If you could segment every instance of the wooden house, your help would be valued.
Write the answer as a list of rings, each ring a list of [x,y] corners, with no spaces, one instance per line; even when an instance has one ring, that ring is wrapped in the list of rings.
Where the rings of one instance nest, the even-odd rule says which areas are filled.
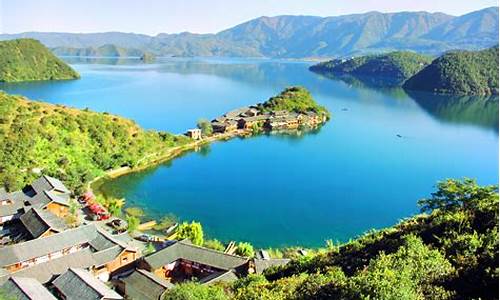
[[[31,208],[19,218],[20,220],[26,230],[30,234],[33,239],[44,237],[64,231],[67,227],[63,219],[62,219],[49,211],[43,210],[36,208]]]
[[[66,272],[57,277],[52,283],[55,293],[62,299],[84,299],[107,300],[120,300],[124,298],[112,289],[111,289],[98,279],[86,270],[79,268],[69,268]]]
[[[0,248],[0,268],[14,276],[36,277],[40,282],[46,282],[53,276],[64,272],[70,267],[88,268],[94,274],[103,280],[107,280],[110,273],[134,261],[138,256],[138,251],[113,237],[95,225],[91,224],[67,230],[25,242]]]

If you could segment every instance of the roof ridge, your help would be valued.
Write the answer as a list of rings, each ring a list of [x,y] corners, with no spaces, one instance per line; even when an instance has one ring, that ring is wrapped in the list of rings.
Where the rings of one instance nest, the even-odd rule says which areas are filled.
[[[184,245],[185,245],[197,248],[207,251],[212,252],[217,254],[221,254],[227,256],[235,258],[239,258],[245,260],[250,260],[250,258],[245,257],[231,254],[216,250],[204,247],[190,243],[186,243],[181,241],[178,241],[176,244],[178,243]]]
[[[130,247],[126,243],[115,238],[110,234],[106,231],[98,226],[96,226],[97,232],[101,234],[107,239],[117,245],[125,249],[130,249]]]
[[[86,278],[83,277],[81,273],[79,273],[80,270],[84,272],[88,272],[87,271],[81,268],[76,268],[70,267],[68,270],[70,271],[78,277],[88,286],[99,294],[99,295],[104,297],[106,294],[101,291],[89,282],[87,282]],[[99,281],[105,288],[109,288],[107,286],[98,279],[94,277],[90,278]],[[88,274],[89,276],[93,276],[89,273]]]

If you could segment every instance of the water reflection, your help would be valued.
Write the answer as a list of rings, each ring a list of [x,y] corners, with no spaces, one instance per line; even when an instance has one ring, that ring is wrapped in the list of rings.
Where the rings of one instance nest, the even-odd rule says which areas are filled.
[[[421,108],[440,121],[451,123],[476,125],[485,128],[494,130],[498,133],[499,121],[499,96],[457,96],[441,95],[419,92],[408,92],[408,93]]]

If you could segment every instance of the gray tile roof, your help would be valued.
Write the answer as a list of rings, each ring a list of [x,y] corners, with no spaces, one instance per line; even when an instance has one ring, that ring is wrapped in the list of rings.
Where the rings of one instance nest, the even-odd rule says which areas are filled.
[[[8,195],[8,194],[5,189],[6,188],[1,187],[0,190],[0,200],[6,199]]]
[[[87,225],[64,231],[60,233],[37,239],[32,240],[25,242],[0,248],[0,264],[3,266],[7,266],[19,262],[25,261],[35,257],[39,257],[76,245],[85,243],[95,238],[97,233],[95,225]]]
[[[58,277],[52,282],[56,289],[68,300],[89,300],[96,299],[94,300],[107,299],[122,299],[124,298],[111,289],[98,279],[96,278],[87,271],[79,268],[71,268],[63,274]]]
[[[58,191],[62,193],[70,193],[70,192],[63,183],[59,180],[55,178],[48,176],[44,175],[36,180],[31,184],[32,188],[38,193],[40,193],[44,191],[49,191],[54,190]]]
[[[31,208],[24,214],[20,218],[21,222],[27,230],[35,239],[39,237],[49,229],[58,232],[64,231],[67,227],[63,219],[60,218],[50,212],[43,210],[35,208]]]
[[[229,271],[224,271],[213,273],[210,275],[201,279],[199,283],[206,284],[211,284],[217,282],[231,282],[239,279],[239,278],[236,273],[232,270],[227,270]]]
[[[82,268],[88,268],[95,265],[91,250],[87,248],[43,263],[19,270],[10,274],[0,276],[0,283],[7,279],[9,275],[15,276],[28,277],[37,279],[40,283],[46,283],[52,280],[54,276],[59,275],[67,271],[69,267]]]
[[[180,259],[184,259],[214,267],[223,270],[228,270],[237,268],[247,263],[249,259],[238,256],[226,254],[222,252],[197,246],[183,241],[179,241],[167,247],[144,258],[145,262],[155,269]]]
[[[106,249],[104,249],[98,252],[94,252],[93,254],[93,258],[95,262],[95,266],[100,266],[105,264],[113,260],[117,257],[123,252],[124,248],[121,247],[117,245],[116,245]]]
[[[39,257],[68,248],[74,245],[80,245],[88,243],[94,252],[99,263],[103,263],[108,262],[113,259],[105,261],[112,256],[111,253],[119,253],[126,248],[131,249],[121,241],[115,239],[94,224],[90,224],[72,229],[66,230],[56,234],[5,247],[0,249],[0,266],[7,266],[19,262],[25,261],[32,258]],[[99,253],[97,252],[107,250],[109,249],[115,249],[108,252]]]
[[[12,277],[0,287],[7,295],[19,300],[57,300],[42,284],[35,279],[31,278],[19,277]]]
[[[14,215],[18,213],[23,213],[25,210],[24,211],[25,201],[29,198],[20,191],[17,192],[9,193],[2,194],[0,200],[11,200],[13,204],[4,205],[0,205],[0,217]]]
[[[125,285],[125,293],[128,298],[133,299],[155,300],[159,300],[166,290],[171,288],[175,285],[167,281],[160,278],[152,273],[140,269],[136,269],[131,275],[127,277],[122,280]]]
[[[271,267],[274,266],[278,266],[285,265],[291,260],[289,259],[254,259],[255,268],[255,272],[258,274],[262,274],[266,269]]]

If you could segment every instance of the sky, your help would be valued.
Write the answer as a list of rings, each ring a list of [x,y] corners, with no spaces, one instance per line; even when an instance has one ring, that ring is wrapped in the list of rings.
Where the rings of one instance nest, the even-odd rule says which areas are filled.
[[[82,1],[60,0],[0,0],[0,33],[16,33],[30,31],[65,32],[97,32],[116,31],[142,33],[152,35],[160,33],[175,33],[187,31],[197,33],[215,33],[256,17],[282,15],[304,15],[331,16],[372,11],[390,12],[405,11],[419,11],[442,12],[454,15],[460,15],[490,6],[498,6],[498,0],[162,0],[88,0]]]

